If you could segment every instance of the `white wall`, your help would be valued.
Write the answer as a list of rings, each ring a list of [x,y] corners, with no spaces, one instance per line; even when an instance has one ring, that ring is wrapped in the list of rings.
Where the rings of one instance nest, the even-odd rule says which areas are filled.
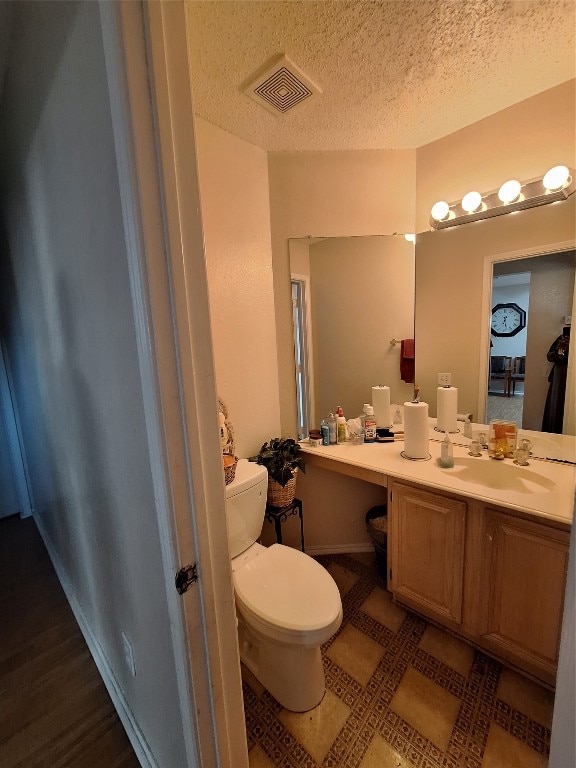
[[[292,239],[290,242],[290,263],[291,273],[302,276],[309,276],[310,272],[310,249],[312,241],[308,239]]]
[[[267,156],[264,151],[247,143],[201,119],[196,120],[198,162],[202,215],[204,229],[213,344],[218,392],[226,404],[235,431],[236,453],[241,458],[255,454],[264,441],[280,434],[278,379],[271,246]]]
[[[98,645],[159,767],[180,768],[186,763],[175,666],[143,410],[142,396],[98,4],[81,2],[47,3],[18,3],[14,42],[0,110],[2,125],[1,211],[5,232],[4,292],[2,326],[12,369],[35,510],[35,516],[50,545],[68,589],[83,614],[94,643]],[[132,643],[137,674],[133,678],[123,656],[122,630]]]

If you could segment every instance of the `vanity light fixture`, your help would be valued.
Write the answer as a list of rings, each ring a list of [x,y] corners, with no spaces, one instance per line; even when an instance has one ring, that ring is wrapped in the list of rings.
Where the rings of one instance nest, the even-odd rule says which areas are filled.
[[[515,201],[520,197],[522,186],[518,180],[510,180],[501,185],[498,193],[498,197],[501,202],[505,204],[509,204]]]
[[[438,221],[442,221],[447,220],[451,212],[449,204],[445,201],[438,201],[432,206],[431,215],[434,220]]]
[[[561,190],[569,184],[571,180],[570,170],[565,166],[555,166],[546,173],[543,179],[543,186],[547,192],[551,192]]]
[[[498,190],[493,190],[483,195],[478,192],[468,192],[460,202],[449,203],[442,201],[435,203],[431,211],[430,224],[433,229],[440,229],[493,217],[499,215],[567,199],[576,189],[575,172],[566,166],[554,166],[543,176],[522,182],[512,179],[502,184]]]
[[[461,205],[463,210],[470,214],[476,211],[481,208],[482,204],[482,198],[479,192],[473,191],[466,194],[462,199]]]
[[[404,236],[405,240],[411,243],[415,243],[416,241],[416,235],[412,233],[406,233],[408,234],[404,234]]]

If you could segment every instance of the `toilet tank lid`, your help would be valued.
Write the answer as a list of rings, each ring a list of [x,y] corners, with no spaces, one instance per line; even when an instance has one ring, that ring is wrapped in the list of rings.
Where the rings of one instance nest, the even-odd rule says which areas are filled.
[[[226,485],[226,498],[230,498],[260,483],[267,478],[267,471],[265,467],[254,462],[251,462],[246,459],[240,459],[237,464],[234,480],[230,484]]]

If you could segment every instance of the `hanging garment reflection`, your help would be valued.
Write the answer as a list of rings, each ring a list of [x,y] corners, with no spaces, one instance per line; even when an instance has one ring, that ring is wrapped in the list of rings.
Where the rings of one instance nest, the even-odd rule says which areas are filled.
[[[554,363],[548,378],[549,386],[544,411],[542,430],[548,432],[561,434],[563,430],[563,422],[568,360],[570,336],[570,327],[564,327],[561,336],[557,337],[548,351],[547,360]]]

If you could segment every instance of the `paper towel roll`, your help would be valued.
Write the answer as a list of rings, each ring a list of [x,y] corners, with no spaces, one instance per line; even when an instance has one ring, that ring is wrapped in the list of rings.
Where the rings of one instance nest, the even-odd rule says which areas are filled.
[[[408,458],[419,459],[427,458],[429,454],[429,444],[428,434],[429,430],[428,417],[428,404],[423,402],[416,403],[412,402],[404,402],[404,453]]]
[[[387,386],[372,386],[372,403],[374,410],[374,414],[377,423],[377,427],[390,427],[392,420],[390,414],[390,388]]]
[[[443,431],[453,433],[458,432],[457,419],[457,408],[458,390],[454,387],[437,387],[437,429]]]

